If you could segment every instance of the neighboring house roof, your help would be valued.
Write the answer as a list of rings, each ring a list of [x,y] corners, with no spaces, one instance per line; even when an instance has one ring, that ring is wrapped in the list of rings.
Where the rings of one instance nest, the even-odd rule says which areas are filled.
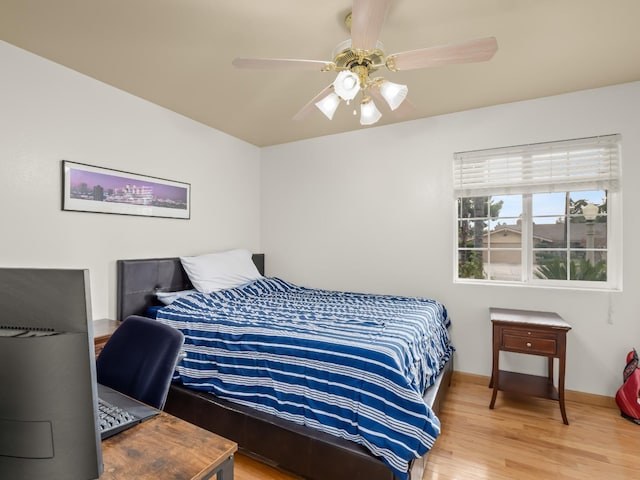
[[[565,229],[566,227],[564,223],[557,223],[553,224],[533,224],[533,233],[534,239],[544,242],[552,243],[560,241],[564,241],[566,233]],[[570,234],[572,238],[581,239],[586,237],[588,224],[584,223],[570,223]],[[521,224],[503,224],[497,226],[491,231],[491,235],[508,232],[521,235]],[[606,237],[606,231],[607,227],[606,223],[593,223],[593,234],[597,237]]]
[[[521,225],[499,225],[489,233],[492,235],[510,233],[521,235]],[[540,241],[550,242],[553,241],[550,237],[544,237],[540,235],[540,231],[538,233],[534,227],[534,238]],[[483,236],[487,236],[486,232]]]

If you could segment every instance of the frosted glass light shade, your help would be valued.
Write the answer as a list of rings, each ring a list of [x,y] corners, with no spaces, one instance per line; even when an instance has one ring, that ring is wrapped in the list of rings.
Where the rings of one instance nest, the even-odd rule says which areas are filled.
[[[377,122],[382,116],[380,112],[377,108],[373,100],[369,99],[362,102],[361,106],[361,110],[360,125],[371,125]]]
[[[357,75],[350,71],[340,71],[333,83],[335,93],[344,100],[352,100],[360,90],[359,79]]]
[[[380,87],[380,92],[382,96],[388,104],[392,111],[399,107],[406,97],[408,92],[408,87],[405,85],[393,83],[394,82],[384,81]]]
[[[331,120],[340,103],[340,97],[335,93],[333,92],[328,95],[319,101],[315,103],[316,107],[330,120]]]

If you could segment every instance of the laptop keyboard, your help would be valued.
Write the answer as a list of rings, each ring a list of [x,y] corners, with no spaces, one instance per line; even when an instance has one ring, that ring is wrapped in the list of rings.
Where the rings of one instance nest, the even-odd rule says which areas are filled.
[[[129,412],[117,406],[111,404],[100,398],[98,398],[98,414],[99,420],[98,424],[102,440],[103,440],[140,422],[139,420]]]

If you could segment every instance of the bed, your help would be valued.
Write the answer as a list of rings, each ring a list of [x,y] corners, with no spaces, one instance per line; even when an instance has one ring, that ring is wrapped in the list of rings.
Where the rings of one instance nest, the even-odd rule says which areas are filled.
[[[237,442],[242,451],[265,462],[306,478],[321,480],[328,479],[397,480],[409,477],[401,469],[391,467],[390,459],[372,455],[370,444],[354,439],[342,429],[342,437],[302,425],[297,418],[285,419],[271,413],[269,408],[257,409],[248,402],[231,401],[193,384],[175,383],[171,388],[165,409],[175,415]],[[132,314],[145,315],[159,307],[156,295],[158,291],[176,291],[191,290],[193,286],[178,257],[157,259],[122,260],[117,261],[118,277],[118,318],[123,319]],[[452,355],[445,357],[441,369],[430,387],[425,390],[421,403],[425,403],[436,416],[449,386],[453,367]],[[181,324],[183,314],[192,307],[190,303],[179,301],[161,310],[159,321]],[[307,296],[306,290],[283,281],[266,277],[259,287],[293,290],[296,295]],[[254,254],[252,258],[260,273],[264,275],[264,254]],[[214,300],[213,310],[219,308]],[[185,383],[191,383],[191,378],[186,378]],[[238,312],[234,310],[232,316],[238,316]],[[370,448],[365,448],[362,443],[368,444]],[[254,314],[246,313],[247,318]]]

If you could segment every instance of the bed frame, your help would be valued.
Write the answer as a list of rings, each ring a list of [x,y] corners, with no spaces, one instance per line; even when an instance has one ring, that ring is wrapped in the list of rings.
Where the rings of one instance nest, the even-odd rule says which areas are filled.
[[[394,474],[382,461],[358,444],[218,398],[214,394],[193,390],[177,384],[171,387],[165,407],[167,412],[238,443],[240,451],[269,464],[307,479],[320,480],[397,480]],[[117,318],[121,321],[131,315],[144,315],[147,307],[159,304],[154,293],[158,291],[175,291],[193,288],[178,258],[157,258],[151,259],[117,260]],[[453,370],[453,358],[446,365],[434,384],[425,393],[424,398],[437,415],[450,384]],[[264,254],[253,254],[253,261],[264,276]]]

